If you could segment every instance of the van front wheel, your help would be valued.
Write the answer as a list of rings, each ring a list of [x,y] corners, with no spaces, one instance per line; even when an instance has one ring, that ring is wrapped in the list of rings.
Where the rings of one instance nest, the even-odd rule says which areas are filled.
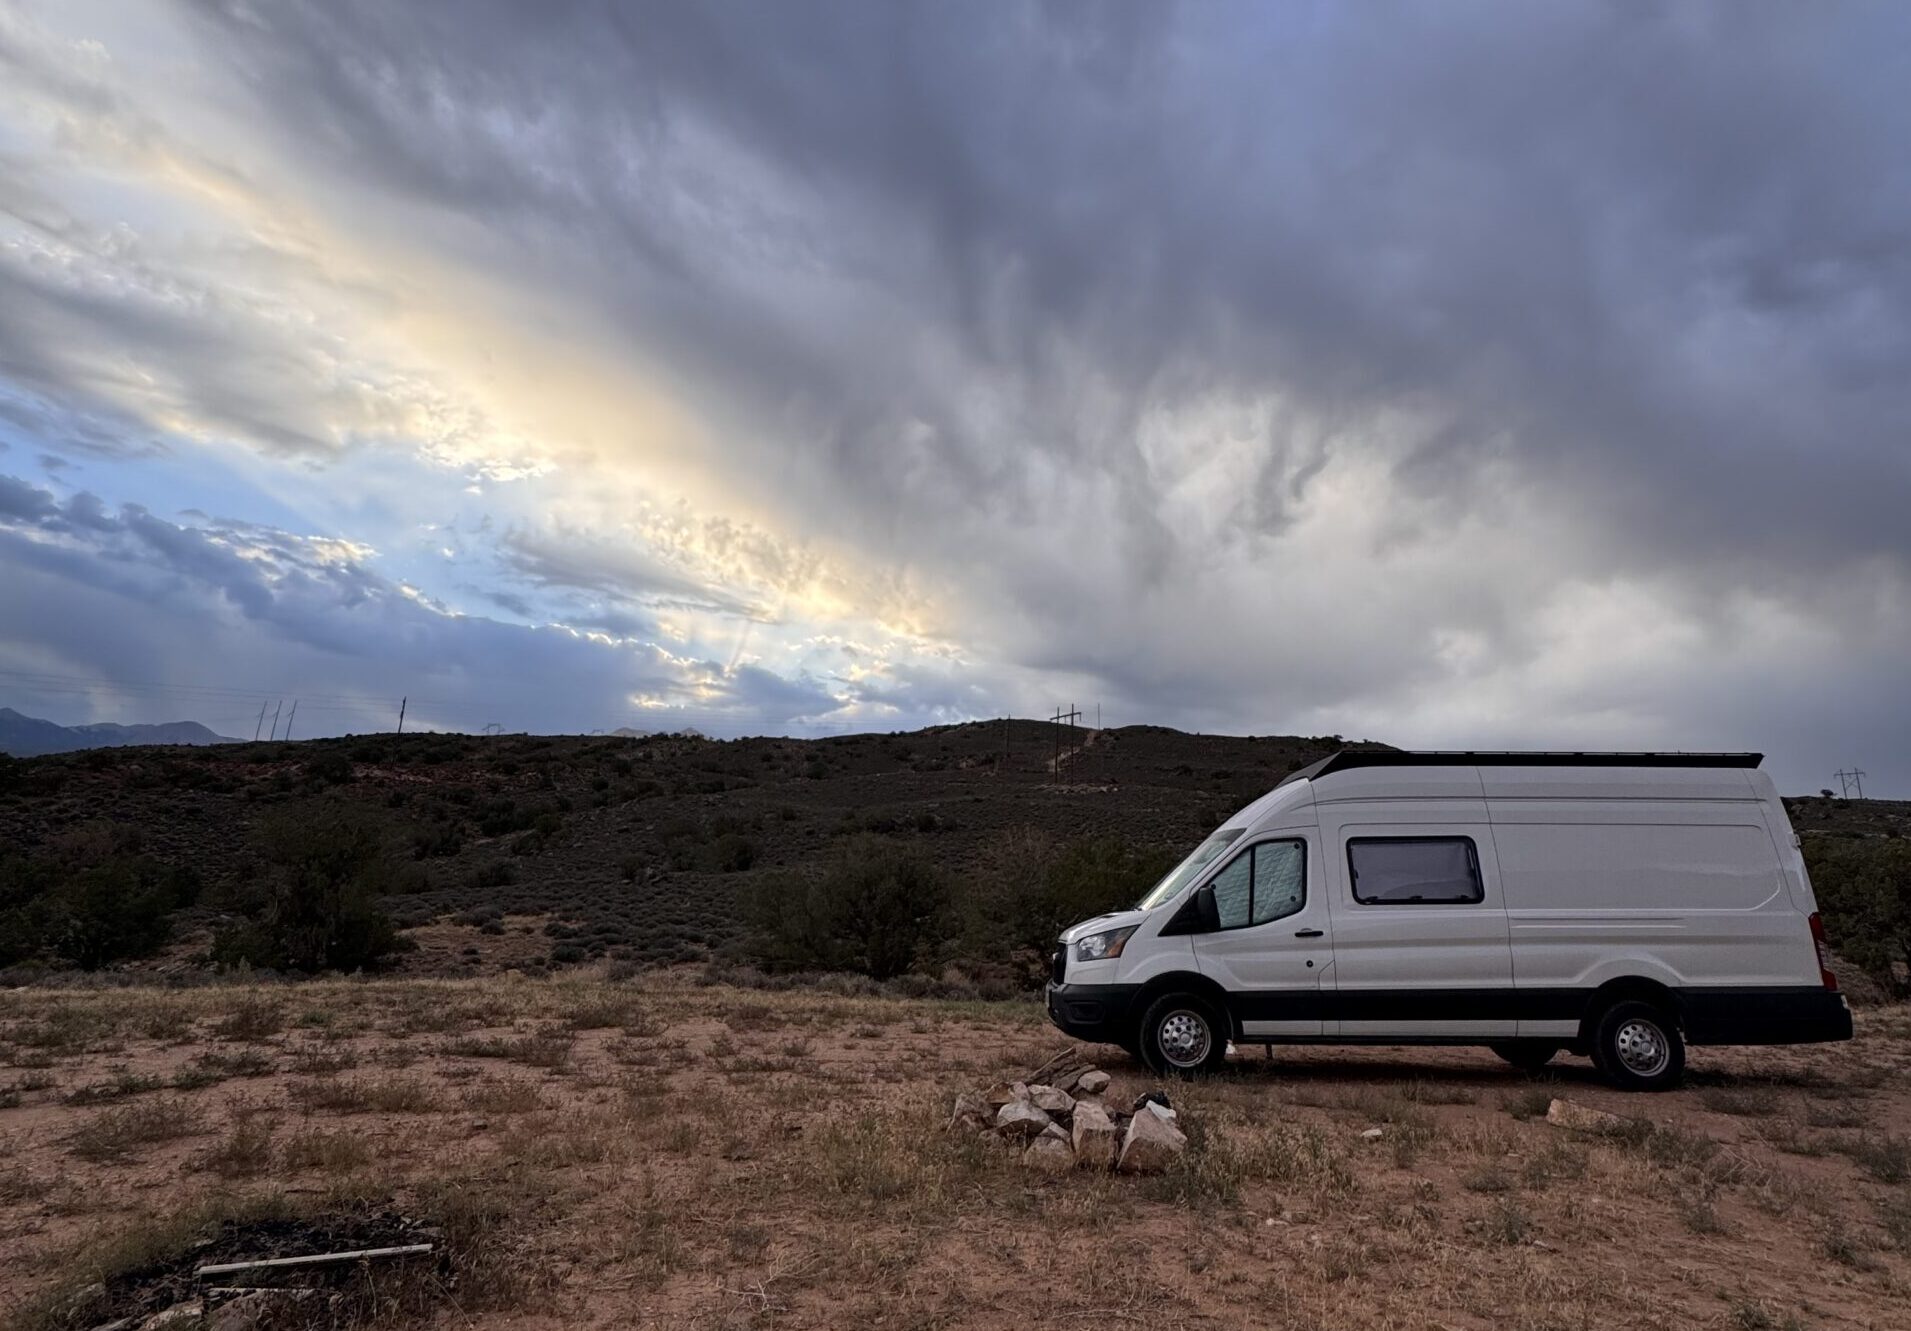
[[[1493,1043],[1489,1046],[1494,1053],[1510,1065],[1524,1072],[1535,1073],[1541,1070],[1559,1051],[1561,1047],[1558,1043],[1541,1040],[1513,1040]]]
[[[1597,1022],[1592,1043],[1593,1059],[1605,1077],[1620,1089],[1644,1091],[1668,1090],[1679,1082],[1685,1066],[1684,1042],[1669,1012],[1642,1001],[1623,1001],[1608,1009]]]
[[[1227,1028],[1218,1012],[1204,999],[1188,993],[1170,993],[1156,1000],[1146,1011],[1139,1034],[1142,1061],[1159,1075],[1199,1076],[1218,1070],[1225,1062],[1228,1040]]]

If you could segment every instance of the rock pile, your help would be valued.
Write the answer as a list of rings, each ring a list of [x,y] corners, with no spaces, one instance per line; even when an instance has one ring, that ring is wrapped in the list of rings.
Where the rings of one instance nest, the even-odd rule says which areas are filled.
[[[1107,1073],[1069,1059],[1065,1053],[1017,1081],[999,1081],[981,1092],[963,1092],[956,1097],[948,1127],[951,1132],[992,1133],[1019,1146],[1021,1162],[1029,1168],[1058,1173],[1083,1168],[1132,1173],[1160,1172],[1186,1149],[1187,1140],[1164,1093],[1149,1091],[1125,1111],[1108,1105],[1103,1098],[1112,1081]]]

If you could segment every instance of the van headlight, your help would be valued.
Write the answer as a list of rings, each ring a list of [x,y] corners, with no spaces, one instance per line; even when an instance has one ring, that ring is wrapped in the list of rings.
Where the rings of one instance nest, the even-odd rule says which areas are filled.
[[[1074,960],[1084,962],[1116,958],[1120,956],[1127,940],[1137,930],[1138,924],[1096,933],[1077,939],[1073,945]]]

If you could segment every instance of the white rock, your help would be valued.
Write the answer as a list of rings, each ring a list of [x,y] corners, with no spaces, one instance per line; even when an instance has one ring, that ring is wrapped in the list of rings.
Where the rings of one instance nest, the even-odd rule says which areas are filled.
[[[995,1125],[997,1131],[1005,1136],[1026,1139],[1041,1135],[1045,1129],[1055,1125],[1048,1114],[1025,1100],[1014,1100],[1001,1106],[996,1116]]]
[[[1024,1166],[1049,1172],[1058,1173],[1072,1170],[1075,1165],[1075,1157],[1066,1136],[1052,1136],[1044,1133],[1029,1144],[1020,1159]]]
[[[1065,1092],[1055,1087],[1044,1085],[1033,1085],[1028,1088],[1030,1103],[1052,1116],[1066,1116],[1072,1112],[1075,1104],[1074,1099]]]
[[[1145,1104],[1144,1111],[1158,1117],[1169,1124],[1177,1124],[1177,1111],[1156,1101],[1150,1101]]]
[[[994,1117],[994,1110],[983,1098],[972,1093],[965,1092],[957,1095],[947,1127],[948,1131],[982,1131],[989,1127]]]
[[[1563,1099],[1552,1099],[1546,1117],[1547,1122],[1571,1130],[1586,1132],[1607,1132],[1622,1126],[1627,1121],[1621,1116]]]
[[[1120,1149],[1117,1167],[1123,1173],[1157,1172],[1165,1168],[1186,1149],[1187,1139],[1171,1122],[1155,1113],[1138,1113],[1130,1121]]]
[[[1361,1139],[1367,1141],[1376,1141],[1381,1139],[1384,1135],[1384,1130],[1379,1127],[1373,1127],[1360,1132]]]
[[[1097,1095],[1106,1090],[1111,1080],[1109,1074],[1096,1069],[1090,1069],[1082,1074],[1077,1081],[1076,1090],[1083,1095]]]
[[[1072,1143],[1077,1163],[1100,1170],[1114,1167],[1119,1152],[1121,1132],[1100,1105],[1092,1101],[1077,1101],[1072,1121]]]

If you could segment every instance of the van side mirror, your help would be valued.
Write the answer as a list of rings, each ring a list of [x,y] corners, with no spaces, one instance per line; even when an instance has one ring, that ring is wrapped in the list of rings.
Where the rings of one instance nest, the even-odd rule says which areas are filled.
[[[1202,886],[1197,892],[1194,899],[1203,932],[1218,932],[1221,927],[1218,907],[1213,886],[1209,883]]]
[[[1191,935],[1218,931],[1220,927],[1218,908],[1211,885],[1203,885],[1187,898],[1175,914],[1160,931],[1160,936]]]

